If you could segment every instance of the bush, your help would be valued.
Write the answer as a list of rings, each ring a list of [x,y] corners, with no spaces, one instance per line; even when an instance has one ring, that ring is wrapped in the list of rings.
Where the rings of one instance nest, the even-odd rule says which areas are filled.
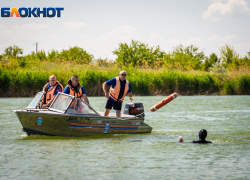
[[[59,57],[57,58],[62,59],[66,61],[75,62],[79,62],[84,64],[89,63],[92,61],[93,55],[92,55],[88,53],[87,52],[87,51],[82,49],[82,48],[76,46],[74,47],[68,49],[70,50],[62,50],[62,52],[57,55],[57,52],[55,52],[51,51],[55,54],[50,56],[52,56]]]
[[[47,60],[47,58],[46,54],[44,50],[42,50],[38,51],[35,55],[35,58],[36,60],[45,61]]]
[[[209,68],[209,71],[221,81],[224,81],[222,80],[226,77],[227,73],[226,75],[227,72],[224,66],[219,62],[215,62],[215,63],[211,65],[213,66]]]
[[[11,46],[10,46],[4,50],[4,55],[8,56],[9,57],[13,57],[11,58],[15,57],[16,58],[23,54],[23,49],[19,48],[19,47],[14,45],[13,47]]]
[[[80,71],[72,69],[66,72],[62,70],[52,71],[17,71],[1,70],[0,75],[1,88],[0,86],[1,96],[33,96],[39,91],[41,91],[43,87],[48,81],[49,76],[53,74],[57,77],[57,80],[65,86],[67,85],[67,81],[73,74],[77,74],[80,79],[80,83],[86,90],[89,96],[103,95],[102,83],[114,77],[118,76],[120,69],[111,68],[107,70],[80,70]],[[183,95],[206,94],[218,93],[220,89],[219,83],[210,74],[192,75],[186,73],[173,71],[166,71],[158,73],[153,71],[146,72],[132,68],[123,67],[127,72],[128,76],[127,78],[131,85],[132,90],[134,95],[152,95],[161,94],[166,95],[175,92],[175,91]],[[241,82],[239,87],[249,87],[249,78],[247,81]]]
[[[219,48],[221,56],[221,59],[224,61],[221,61],[227,65],[232,63],[233,59],[237,58],[237,59],[239,58],[239,54],[233,49],[235,48],[229,45],[225,44],[225,46],[223,46],[220,48]]]
[[[166,66],[169,66],[175,68],[180,68],[181,70],[200,69],[201,69],[201,64],[205,57],[203,51],[199,51],[199,48],[196,47],[192,45],[190,46],[185,47],[182,45],[178,45],[180,46],[175,47],[172,53],[170,52],[164,56],[164,62]]]
[[[202,70],[209,71],[209,68],[212,67],[213,64],[217,62],[219,62],[218,56],[214,53],[211,53],[209,57],[205,57],[205,60],[202,66]]]
[[[131,64],[134,66],[142,66],[144,65],[153,66],[155,62],[161,61],[163,58],[164,52],[161,51],[159,46],[155,47],[157,48],[151,47],[149,47],[148,44],[143,43],[139,41],[135,41],[133,39],[130,45],[129,45],[126,43],[121,43],[119,44],[119,48],[113,51],[113,54],[117,55],[116,61],[121,64],[126,66],[127,65]]]
[[[234,81],[227,80],[224,82],[223,89],[223,94],[229,95],[233,95],[237,93],[236,92]]]

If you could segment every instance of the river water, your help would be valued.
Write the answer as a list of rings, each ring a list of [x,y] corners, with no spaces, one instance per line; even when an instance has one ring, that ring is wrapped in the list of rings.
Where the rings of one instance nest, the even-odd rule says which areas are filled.
[[[155,113],[146,113],[146,123],[153,127],[153,131],[149,134],[127,135],[106,135],[91,137],[73,138],[51,137],[47,136],[30,137],[26,137],[18,120],[12,110],[15,108],[25,108],[31,100],[31,98],[0,98],[0,179],[116,179],[227,179],[250,179],[250,96],[179,96],[179,97]],[[152,105],[164,98],[160,96],[155,97],[150,96],[146,97],[135,97],[136,101],[144,102],[145,109],[149,109]],[[195,144],[187,143],[193,140],[198,140],[198,134],[199,130],[205,128],[208,132],[207,140],[212,141],[212,144]],[[102,97],[89,97],[90,103],[97,111],[104,111],[105,99]],[[180,134],[184,139],[184,143],[177,143]],[[129,102],[127,96],[125,102]]]

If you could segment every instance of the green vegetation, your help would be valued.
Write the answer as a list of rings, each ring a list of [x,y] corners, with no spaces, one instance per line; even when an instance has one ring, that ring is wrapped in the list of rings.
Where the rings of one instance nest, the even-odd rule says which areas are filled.
[[[177,67],[183,70],[188,70],[193,69],[200,70],[202,65],[202,61],[204,60],[205,56],[203,51],[199,51],[199,48],[196,47],[192,45],[187,47],[182,47],[184,46],[180,45],[176,47],[175,47],[173,51],[166,54],[163,62],[165,66],[169,66],[173,68],[177,68]]]
[[[77,74],[80,78],[80,82],[86,90],[88,95],[94,96],[103,95],[101,84],[106,81],[114,77],[118,76],[120,70],[125,69],[128,75],[127,78],[131,84],[133,93],[137,95],[166,95],[173,92],[177,92],[182,95],[238,94],[250,94],[250,73],[249,69],[250,61],[250,52],[244,57],[240,57],[231,45],[226,45],[220,48],[220,56],[213,53],[207,57],[198,48],[192,45],[187,47],[180,45],[176,47],[170,52],[161,51],[160,47],[149,47],[147,44],[136,41],[132,41],[131,45],[119,43],[119,48],[112,52],[117,55],[116,61],[110,61],[103,59],[94,60],[94,56],[81,48],[75,47],[60,52],[53,50],[49,52],[41,51],[23,56],[23,50],[16,46],[8,47],[0,57],[0,97],[31,96],[35,95],[48,81],[49,76],[53,74],[58,78],[56,79],[66,87],[67,81],[73,74]]]
[[[155,65],[155,62],[159,62],[162,61],[164,53],[160,49],[158,45],[154,50],[154,47],[149,48],[147,44],[132,40],[131,45],[129,45],[126,43],[122,44],[124,43],[119,44],[119,48],[113,51],[114,54],[118,56],[116,60],[117,62],[123,65],[127,65],[131,64],[133,66],[140,66],[144,65],[153,66]]]

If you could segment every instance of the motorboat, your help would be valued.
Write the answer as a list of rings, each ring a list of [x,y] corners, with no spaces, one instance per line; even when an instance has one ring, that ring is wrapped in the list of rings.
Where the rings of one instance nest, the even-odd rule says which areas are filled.
[[[24,131],[29,135],[49,135],[54,136],[77,137],[91,136],[95,135],[106,134],[130,134],[149,133],[153,130],[149,125],[144,122],[145,118],[144,112],[144,108],[142,103],[129,103],[125,105],[125,109],[123,114],[117,118],[115,114],[110,113],[109,116],[104,116],[104,112],[97,112],[94,108],[84,101],[76,97],[66,94],[62,93],[58,93],[49,107],[45,109],[42,108],[42,100],[45,92],[38,92],[26,109],[17,110],[13,110],[16,114],[22,126]]]

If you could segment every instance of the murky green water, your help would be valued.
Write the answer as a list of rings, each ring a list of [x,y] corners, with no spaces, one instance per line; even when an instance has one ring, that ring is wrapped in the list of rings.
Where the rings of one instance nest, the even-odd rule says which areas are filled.
[[[138,179],[250,179],[250,96],[197,96],[195,97],[179,97],[168,105],[156,112],[152,113],[147,113],[145,122],[152,126],[153,130],[151,134],[129,135],[105,135],[96,137],[82,138],[40,137],[28,137],[24,138],[20,135],[26,134],[21,129],[21,125],[12,110],[15,108],[25,108],[31,100],[31,98],[0,98],[0,179]],[[213,144],[203,144],[177,143],[178,136],[183,136],[185,142],[187,142],[198,139],[198,131],[203,128],[207,129],[208,133],[208,138]],[[142,101],[147,109],[164,97],[135,97],[135,101]],[[90,104],[99,111],[103,111],[105,104],[105,99],[102,97],[90,97]]]

